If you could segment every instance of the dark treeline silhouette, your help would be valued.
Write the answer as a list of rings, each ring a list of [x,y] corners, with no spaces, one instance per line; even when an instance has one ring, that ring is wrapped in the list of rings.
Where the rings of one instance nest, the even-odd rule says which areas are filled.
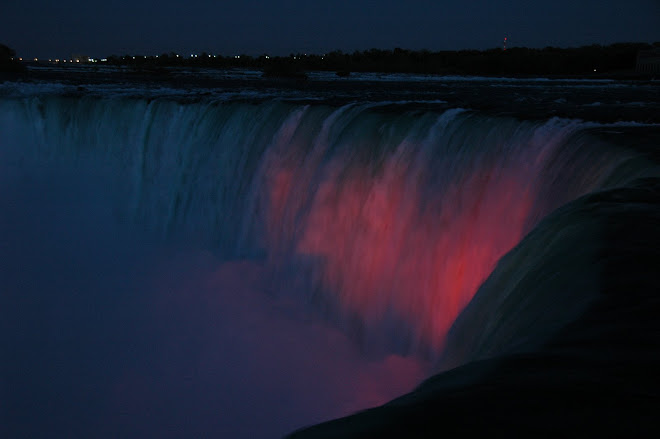
[[[230,56],[210,55],[206,53],[185,56],[174,53],[165,53],[158,56],[130,55],[108,57],[108,63],[146,68],[180,66],[227,68],[250,68],[263,70],[267,76],[299,76],[305,71],[335,71],[344,75],[348,72],[374,72],[397,73],[480,75],[577,75],[619,73],[634,70],[638,51],[660,46],[660,42],[652,43],[619,43],[606,46],[595,45],[572,48],[547,47],[542,49],[521,48],[478,50],[444,51],[433,52],[425,50],[419,51],[401,49],[387,50],[372,49],[350,53],[335,51],[325,54],[293,54],[283,57],[270,57],[266,55],[255,57],[246,55]]]
[[[25,70],[24,66],[20,64],[16,58],[16,54],[14,50],[4,44],[0,44],[0,73],[19,73]]]
[[[324,54],[293,54],[275,57],[264,55],[254,57],[246,55],[225,56],[206,53],[192,54],[163,53],[157,56],[134,55],[110,56],[103,63],[113,65],[130,67],[135,71],[143,71],[166,74],[165,67],[202,67],[223,69],[238,68],[262,70],[267,77],[280,77],[305,78],[305,71],[334,71],[340,76],[347,76],[351,72],[415,73],[421,74],[507,76],[539,75],[544,76],[588,76],[629,75],[634,73],[638,51],[660,48],[660,42],[652,43],[617,43],[606,46],[595,45],[572,48],[547,47],[542,49],[522,48],[478,50],[440,51],[433,52],[426,50],[416,51],[397,48],[390,50],[373,49],[348,53],[337,51]],[[20,73],[25,71],[23,64],[17,61],[16,52],[5,45],[0,44],[0,72]]]

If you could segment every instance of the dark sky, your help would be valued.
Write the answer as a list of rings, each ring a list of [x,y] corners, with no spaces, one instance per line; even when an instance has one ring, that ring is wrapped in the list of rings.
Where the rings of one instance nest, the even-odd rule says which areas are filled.
[[[660,41],[660,0],[463,0],[459,1],[429,0],[337,0],[320,2],[309,0],[233,0],[105,0],[2,0],[0,6],[0,42],[8,45],[25,57],[69,56],[72,52],[100,56],[114,54],[157,54],[172,50],[182,52],[204,51],[225,54],[287,54],[293,52],[321,53],[336,49],[350,51],[372,48],[391,49],[395,47],[436,50],[469,48],[482,49],[500,46],[504,35],[508,36],[510,46],[544,47],[549,45],[562,47],[630,41]]]

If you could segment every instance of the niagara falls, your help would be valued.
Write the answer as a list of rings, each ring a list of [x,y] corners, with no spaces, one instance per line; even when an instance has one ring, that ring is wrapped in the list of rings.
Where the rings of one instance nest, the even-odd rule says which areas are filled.
[[[328,3],[271,0],[262,2],[86,1],[11,0],[0,5],[0,295],[0,439],[98,438],[355,439],[466,437],[660,437],[660,299],[660,5],[650,1],[461,2],[343,1]]]
[[[113,418],[109,435],[125,435],[136,425],[148,425],[150,434],[166,436],[177,431],[202,435],[210,428],[224,436],[282,435],[304,424],[322,421],[388,402],[435,374],[464,364],[538,347],[596,302],[601,269],[590,215],[567,220],[558,212],[580,210],[588,197],[654,180],[659,167],[644,151],[624,147],[657,131],[656,122],[601,122],[564,117],[536,120],[453,106],[446,101],[418,102],[402,93],[398,101],[382,94],[370,102],[327,102],[309,92],[283,88],[283,96],[269,97],[214,94],[200,96],[137,84],[132,90],[90,84],[84,91],[68,85],[5,83],[1,89],[2,174],[4,279],[5,325],[16,331],[9,348],[14,354],[5,367],[23,396],[16,402],[51,412],[53,429],[63,425],[57,415],[77,411],[81,421],[70,434],[83,434],[96,416]],[[473,81],[466,85],[484,89],[497,85],[524,93],[553,93],[545,81]],[[565,82],[553,85],[577,90],[614,87],[611,82]],[[450,78],[426,85],[435,89],[466,87],[465,81]],[[344,92],[362,94],[374,84],[358,83]],[[619,94],[645,93],[632,86]],[[581,285],[569,295],[570,284]]]

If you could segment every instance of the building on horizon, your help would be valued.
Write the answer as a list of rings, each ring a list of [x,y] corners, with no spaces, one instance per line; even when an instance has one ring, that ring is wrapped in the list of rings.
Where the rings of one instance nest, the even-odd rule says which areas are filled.
[[[660,74],[660,48],[656,48],[648,50],[640,50],[637,55],[636,71],[637,73],[652,74]]]

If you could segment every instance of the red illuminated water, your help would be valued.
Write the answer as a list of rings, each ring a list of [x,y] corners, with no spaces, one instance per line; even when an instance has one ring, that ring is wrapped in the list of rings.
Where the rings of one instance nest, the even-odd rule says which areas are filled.
[[[268,184],[270,191],[267,231],[271,242],[275,248],[284,236],[293,241],[293,256],[315,261],[316,280],[338,306],[340,314],[347,318],[357,318],[370,327],[395,326],[407,333],[407,347],[440,352],[449,328],[503,254],[512,248],[523,236],[533,204],[533,191],[528,185],[528,170],[502,170],[482,162],[461,179],[445,186],[437,193],[428,194],[420,183],[421,175],[410,171],[407,164],[391,159],[377,176],[362,167],[346,169],[338,162],[328,165],[323,179],[304,204],[295,171],[287,168],[274,173]]]

